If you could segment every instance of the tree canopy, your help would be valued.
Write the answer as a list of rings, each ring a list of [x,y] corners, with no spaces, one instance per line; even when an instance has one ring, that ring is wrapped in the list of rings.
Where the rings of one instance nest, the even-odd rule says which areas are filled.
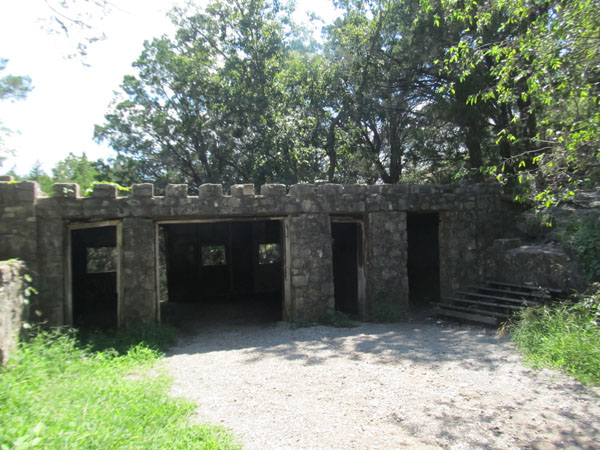
[[[103,125],[96,126],[95,137],[108,142],[118,153],[111,176],[117,180],[183,182],[196,186],[202,183],[333,182],[396,183],[409,180],[447,182],[463,177],[479,180],[492,174],[517,196],[551,202],[598,182],[600,159],[598,136],[600,72],[600,2],[591,0],[484,0],[470,3],[459,0],[337,0],[340,15],[317,42],[292,20],[292,6],[276,0],[213,0],[204,9],[178,8],[171,13],[178,30],[174,38],[164,36],[145,43],[144,50],[134,65],[136,73],[126,76]]]
[[[32,89],[30,77],[24,76],[9,75],[0,76],[0,101],[11,100],[11,101],[24,99],[31,90]],[[10,134],[11,130],[3,126],[2,122],[0,122],[0,167],[6,158],[5,155],[13,152],[5,145],[5,136]],[[0,58],[0,74],[4,71],[9,60]]]

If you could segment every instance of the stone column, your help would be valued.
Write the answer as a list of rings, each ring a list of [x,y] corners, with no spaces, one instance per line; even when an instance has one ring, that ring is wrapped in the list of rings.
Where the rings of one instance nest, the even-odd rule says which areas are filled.
[[[303,214],[299,216],[293,216],[289,218],[289,238],[290,257],[286,259],[290,265],[291,281],[291,309],[292,317],[288,317],[287,320],[310,319],[318,319],[326,310],[334,308],[334,295],[330,223],[328,214]]]
[[[390,301],[396,304],[400,310],[409,308],[409,292],[407,270],[407,245],[406,212],[374,212],[367,215],[366,233],[367,237],[367,257],[366,261],[367,275],[367,312],[371,309],[377,300]]]
[[[36,203],[42,195],[41,191],[37,183],[31,181],[13,182],[11,177],[1,177],[0,182],[0,260],[17,258],[23,261],[26,267],[24,272],[32,278],[33,288],[40,289],[40,277],[39,264],[37,252],[37,228]],[[31,311],[36,310],[39,303],[39,296],[31,295]],[[44,274],[47,268],[43,268]],[[34,318],[28,318],[28,320],[34,320]]]
[[[126,218],[122,220],[121,241],[121,250],[120,295],[119,327],[127,328],[157,321],[157,303],[155,273],[155,233],[154,224],[151,219]]]

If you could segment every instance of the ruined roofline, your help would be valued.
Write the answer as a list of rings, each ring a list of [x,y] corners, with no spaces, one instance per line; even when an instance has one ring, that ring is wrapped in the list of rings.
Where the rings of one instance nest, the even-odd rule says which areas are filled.
[[[154,185],[149,183],[135,184],[126,189],[130,194],[121,196],[118,187],[111,183],[95,183],[92,192],[88,195],[83,195],[79,185],[75,183],[56,183],[53,187],[53,193],[52,197],[77,199],[90,198],[104,199],[133,198],[146,199],[157,198],[202,199],[268,197],[276,197],[311,198],[315,196],[338,197],[347,196],[356,197],[381,195],[386,196],[453,194],[472,195],[498,193],[498,186],[494,184],[467,184],[459,186],[431,184],[377,184],[373,185],[359,184],[296,184],[288,186],[281,184],[268,184],[262,185],[257,194],[253,184],[239,184],[231,186],[229,194],[225,193],[221,184],[203,184],[198,187],[198,195],[189,195],[188,184],[170,184],[166,186],[165,196],[154,196]],[[47,198],[36,182],[30,181],[14,182],[12,177],[2,176],[0,180],[0,185],[10,185],[14,187],[21,200],[34,200],[38,198]]]

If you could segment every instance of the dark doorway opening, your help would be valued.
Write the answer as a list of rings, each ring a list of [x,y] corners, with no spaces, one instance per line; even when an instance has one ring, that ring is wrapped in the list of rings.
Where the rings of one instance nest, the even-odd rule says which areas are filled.
[[[92,330],[118,328],[118,267],[117,226],[103,226],[98,227],[71,230],[72,301],[73,325],[78,328]]]
[[[435,213],[425,214],[407,214],[408,261],[407,265],[409,288],[409,302],[411,309],[420,309],[428,306],[429,301],[438,301],[440,293],[440,271],[439,248],[439,215]]]
[[[283,267],[282,222],[278,220],[251,220],[243,221],[159,224],[159,249],[161,261],[161,320],[179,325],[186,321],[207,320],[211,322],[233,322],[241,323],[282,320],[283,286]]]
[[[331,223],[332,243],[332,257],[334,288],[335,309],[355,317],[359,315],[360,285],[362,262],[362,227],[360,223],[354,222],[334,222]]]

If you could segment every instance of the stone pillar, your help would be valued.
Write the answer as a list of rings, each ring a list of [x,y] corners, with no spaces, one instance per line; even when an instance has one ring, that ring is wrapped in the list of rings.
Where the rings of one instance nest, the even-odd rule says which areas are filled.
[[[19,183],[7,182],[0,182],[0,260],[16,258],[22,259],[26,263],[28,268],[32,270],[36,262],[36,222],[35,203],[41,192],[36,182],[24,181]]]
[[[408,309],[409,303],[409,291],[407,269],[407,245],[406,212],[374,212],[368,214],[366,227],[367,243],[366,267],[367,271],[367,311],[370,311],[376,301],[390,301],[397,305],[400,311]]]
[[[25,273],[31,276],[33,288],[40,289],[39,281],[40,277],[37,250],[37,229],[36,204],[38,198],[43,195],[37,183],[30,181],[14,182],[8,177],[0,179],[0,260],[19,259],[25,263],[26,269]],[[33,311],[39,300],[34,294],[31,299],[32,307]]]
[[[127,328],[149,323],[155,323],[157,319],[157,303],[155,273],[155,230],[153,221],[149,219],[126,218],[122,220],[121,251],[120,293],[119,327]]]
[[[72,289],[65,283],[71,283],[71,273],[67,274],[68,230],[62,218],[48,207],[40,208],[38,226],[38,256],[40,265],[43,269],[35,278],[39,287],[39,294],[33,297],[31,303],[32,321],[42,321],[48,326],[56,326],[71,325],[71,299],[67,297],[67,292],[65,288]],[[53,204],[58,210],[58,203]]]
[[[26,287],[23,278],[25,271],[23,263],[18,261],[0,261],[0,365],[5,364],[9,356],[16,348],[21,333],[23,320],[27,320]]]
[[[298,216],[289,217],[289,235],[285,238],[289,239],[290,256],[286,259],[290,265],[291,315],[287,320],[310,319],[318,319],[326,310],[334,308],[334,295],[330,223],[328,214],[305,214]]]

